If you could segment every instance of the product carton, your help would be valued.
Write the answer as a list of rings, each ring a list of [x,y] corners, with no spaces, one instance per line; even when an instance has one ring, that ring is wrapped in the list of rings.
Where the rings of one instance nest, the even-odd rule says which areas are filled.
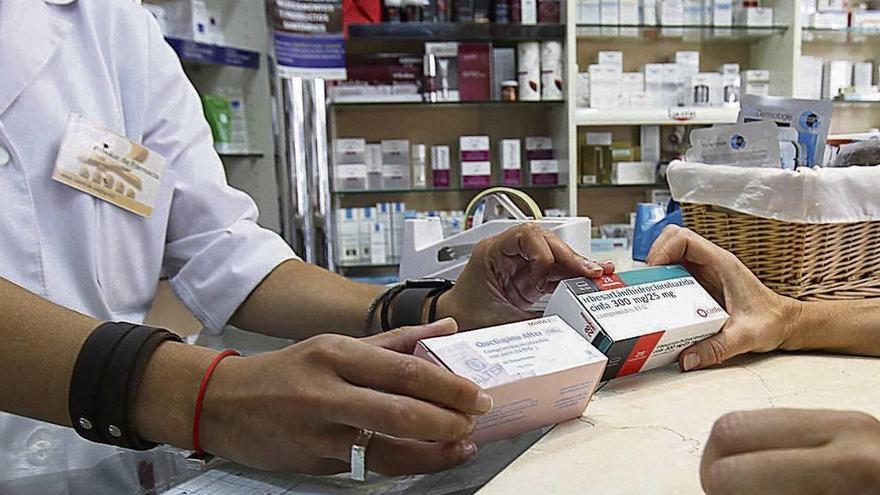
[[[664,266],[631,271],[594,279],[582,278],[567,280],[559,284],[545,311],[545,315],[558,315],[582,335],[609,358],[603,381],[663,366],[676,361],[681,350],[718,332],[728,319],[727,313],[682,266]]]
[[[415,355],[442,366],[482,387],[494,399],[493,409],[485,415],[477,417],[476,428],[472,438],[478,445],[509,437],[544,426],[576,418],[582,415],[604,371],[607,359],[559,317],[552,316],[540,319],[515,323],[422,340],[417,345]]]

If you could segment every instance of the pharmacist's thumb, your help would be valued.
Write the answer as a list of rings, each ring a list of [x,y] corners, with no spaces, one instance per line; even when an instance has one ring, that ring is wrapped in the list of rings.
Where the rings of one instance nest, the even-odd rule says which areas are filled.
[[[725,329],[720,332],[682,351],[679,357],[679,362],[681,370],[686,372],[706,368],[723,362],[737,355],[742,354],[748,351],[742,339],[738,339],[729,329]]]

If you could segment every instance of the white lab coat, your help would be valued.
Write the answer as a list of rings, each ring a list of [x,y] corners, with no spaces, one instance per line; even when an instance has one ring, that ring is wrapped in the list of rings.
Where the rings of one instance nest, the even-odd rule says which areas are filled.
[[[160,275],[167,275],[175,292],[210,331],[219,331],[246,296],[277,264],[296,256],[278,236],[256,225],[257,209],[250,197],[228,186],[197,96],[150,14],[130,0],[0,0],[0,276],[58,304],[103,320],[141,321],[150,307]],[[56,156],[69,113],[78,113],[141,143],[167,159],[153,215],[146,219],[50,179]],[[0,493],[5,493],[2,481],[71,469],[88,468],[118,451],[81,440],[73,431],[0,412]],[[47,337],[63,328],[45,328]]]

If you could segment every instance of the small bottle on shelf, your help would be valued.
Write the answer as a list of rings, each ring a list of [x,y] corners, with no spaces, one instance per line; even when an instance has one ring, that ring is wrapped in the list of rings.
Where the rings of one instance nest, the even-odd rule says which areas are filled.
[[[416,144],[412,146],[411,153],[411,159],[412,169],[411,173],[412,181],[412,185],[414,189],[424,189],[427,187],[426,156],[426,146],[423,144]]]

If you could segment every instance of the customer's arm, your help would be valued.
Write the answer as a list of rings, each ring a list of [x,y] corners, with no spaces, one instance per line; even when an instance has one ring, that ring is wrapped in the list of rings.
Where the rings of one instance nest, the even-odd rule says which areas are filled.
[[[471,415],[487,412],[492,401],[472,383],[410,354],[418,339],[455,332],[455,324],[446,319],[433,325],[401,330],[362,340],[339,336],[316,337],[279,351],[246,358],[228,358],[220,364],[207,390],[200,430],[204,450],[260,469],[321,473],[348,471],[349,450],[359,428],[375,430],[367,468],[390,475],[420,473],[450,468],[474,456],[475,448],[467,438],[475,426]],[[71,376],[79,351],[89,334],[101,322],[51,303],[6,280],[0,278],[0,410],[69,427],[68,398]],[[191,449],[194,406],[203,374],[216,351],[169,341],[159,346],[145,368],[134,402],[134,422],[139,435],[147,440]]]
[[[655,243],[648,257],[649,265],[682,263],[722,305],[732,317],[720,333],[683,351],[680,357],[680,364],[685,371],[714,365],[745,352],[766,352],[778,349],[787,350],[823,350],[852,354],[880,356],[880,299],[846,301],[802,302],[776,294],[760,282],[749,269],[732,254],[687,229],[673,226],[667,227]]]

